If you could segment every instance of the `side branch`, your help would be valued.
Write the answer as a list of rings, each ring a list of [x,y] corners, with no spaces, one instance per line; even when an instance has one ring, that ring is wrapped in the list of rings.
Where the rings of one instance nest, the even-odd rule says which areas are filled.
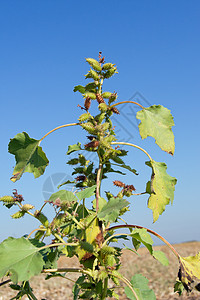
[[[146,150],[145,150],[142,148],[134,144],[125,142],[111,142],[111,144],[115,144],[126,145],[134,147],[142,151],[148,156],[151,161],[153,160]]]
[[[53,129],[43,136],[40,140],[40,142],[50,134],[55,131],[62,128],[72,126],[78,125],[81,123],[72,123],[70,124],[65,124],[57,127]]]
[[[128,103],[132,103],[137,105],[143,109],[144,109],[144,107],[138,103],[134,101],[123,101],[116,103],[110,106],[110,108],[114,107],[120,104]]]
[[[159,238],[161,240],[169,247],[178,259],[180,258],[180,256],[173,246],[165,239],[160,235],[152,230],[144,227],[143,226],[135,225],[130,225],[126,224],[128,225],[118,225],[110,227],[111,228],[106,229],[106,231],[115,230],[113,229],[127,228],[131,228],[146,229],[147,231],[148,232]]]
[[[99,168],[97,173],[97,177],[96,184],[97,185],[96,190],[96,212],[98,212],[99,206],[100,189],[100,182],[101,174],[103,166],[103,165],[100,161],[99,166]]]

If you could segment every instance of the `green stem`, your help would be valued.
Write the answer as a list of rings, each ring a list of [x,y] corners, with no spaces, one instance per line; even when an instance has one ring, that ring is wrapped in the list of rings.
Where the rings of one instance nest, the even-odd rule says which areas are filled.
[[[142,226],[136,225],[130,225],[126,224],[128,225],[119,225],[111,227],[105,230],[107,231],[123,228],[133,228],[146,229],[147,231],[148,232],[154,235],[164,242],[172,251],[179,260],[180,256],[173,246],[165,239],[160,235],[152,230],[149,229]],[[109,239],[112,237],[107,238]]]
[[[112,142],[110,143],[114,145],[115,144],[126,145],[134,147],[142,151],[148,156],[151,161],[153,160],[150,155],[149,155],[147,151],[146,151],[142,148],[134,144],[125,142]]]
[[[38,251],[40,251],[44,249],[53,247],[64,246],[77,246],[80,244],[76,243],[67,243],[63,242],[65,243],[56,243],[48,245],[46,245],[42,247],[38,248]]]
[[[125,233],[122,233],[118,234],[114,234],[108,237],[104,242],[101,247],[104,247],[107,243],[108,241],[114,237],[123,235],[130,236],[131,236],[131,234]],[[124,226],[123,224],[122,226]],[[108,232],[108,229],[107,230]]]
[[[110,108],[114,107],[120,104],[128,103],[132,103],[137,105],[141,107],[143,110],[144,108],[144,107],[138,103],[134,101],[122,101],[117,103],[116,103],[110,106]]]
[[[97,187],[96,188],[96,213],[98,213],[99,208],[99,204],[100,190],[101,178],[103,165],[100,160],[99,166],[99,170],[98,168],[96,183]]]
[[[100,299],[105,300],[106,299],[108,286],[108,278],[107,276],[104,280],[104,285],[103,289],[102,298]]]
[[[33,230],[32,230],[30,234],[28,235],[26,239],[29,239],[32,234],[36,231],[46,231],[46,228],[37,228]]]
[[[80,268],[58,268],[56,269],[45,269],[41,272],[44,273],[54,273],[58,272],[62,273],[63,272],[68,273],[66,272],[75,273],[81,273],[91,276],[90,274],[91,273],[87,271]]]
[[[68,124],[65,124],[57,127],[53,129],[46,134],[41,138],[39,143],[42,143],[40,142],[50,134],[55,131],[62,128],[72,126],[78,125],[81,123],[72,123]]]
[[[52,233],[57,239],[61,241],[61,243],[66,244],[68,244],[56,233]]]
[[[136,300],[140,300],[137,295],[131,284],[128,279],[127,279],[124,277],[117,276],[116,274],[112,274],[112,276],[113,276],[124,282],[131,290],[136,299]]]
[[[45,202],[40,209],[38,213],[39,214],[40,214],[42,210],[48,202]]]

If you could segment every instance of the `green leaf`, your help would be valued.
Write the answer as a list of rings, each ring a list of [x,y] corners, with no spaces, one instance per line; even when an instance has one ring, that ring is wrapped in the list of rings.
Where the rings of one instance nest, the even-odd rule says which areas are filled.
[[[153,253],[153,257],[159,261],[162,265],[167,266],[169,265],[169,262],[165,254],[164,253],[164,252],[157,250],[155,251],[154,249]]]
[[[75,86],[73,91],[76,92],[78,91],[83,94],[85,93],[85,87],[84,87],[80,85],[76,86]]]
[[[42,149],[39,145],[40,141],[29,137],[29,135],[25,132],[17,134],[12,140],[11,138],[8,148],[9,153],[13,154],[15,155],[16,165],[13,172],[13,177],[11,177],[11,181],[15,182],[20,179],[23,173],[25,172],[29,172],[34,174],[35,178],[37,178],[43,174],[45,170],[45,169],[49,162],[45,154],[42,150]]]
[[[134,231],[131,231],[131,236],[133,239],[133,244],[136,250],[139,248],[141,243],[143,243],[149,251],[152,256],[153,252],[153,248],[152,250],[153,241],[150,235],[147,231],[147,229],[143,228],[135,228]]]
[[[78,143],[73,145],[68,146],[68,150],[66,154],[68,155],[75,151],[83,150],[81,148],[81,143]]]
[[[81,191],[76,193],[76,196],[81,200],[85,198],[90,198],[93,194],[94,196],[94,193],[96,189],[96,185],[93,186],[88,188],[87,188]]]
[[[103,220],[108,221],[111,223],[115,221],[120,214],[120,210],[125,207],[129,205],[129,203],[127,200],[119,198],[111,198],[107,203],[97,215],[100,220]]]
[[[137,295],[139,300],[156,300],[156,297],[152,289],[149,288],[148,285],[149,280],[145,277],[140,274],[135,274],[131,279],[131,283],[133,288]],[[125,292],[128,298],[132,300],[136,300],[136,299],[133,293],[130,288],[126,286],[125,288]]]
[[[136,118],[142,121],[139,125],[139,129],[142,139],[144,139],[148,136],[150,136],[154,138],[157,145],[163,150],[173,155],[174,153],[175,148],[174,137],[173,133],[171,129],[174,124],[173,118],[169,110],[166,108],[160,105],[153,105],[148,108],[144,108],[143,110],[137,112]]]
[[[57,192],[52,194],[49,199],[49,202],[55,203],[56,201],[61,200],[59,201],[63,204],[77,202],[77,199],[75,195],[70,191],[65,190],[61,190]]]
[[[166,171],[167,167],[165,163],[160,162],[156,162],[154,160],[146,162],[145,162],[148,166],[152,168],[152,170],[151,183],[148,183],[147,186],[146,192],[150,194],[150,196],[148,202],[148,206],[153,212],[153,217],[155,223],[159,217],[165,210],[166,204],[167,206],[170,202],[173,203],[174,196],[175,186],[177,179],[168,175]]]
[[[191,288],[190,286],[192,282],[196,280],[200,280],[200,251],[196,256],[180,257],[179,258],[180,263],[179,278],[180,280],[183,284],[187,291],[192,289]]]
[[[99,213],[102,209],[107,203],[106,199],[105,199],[101,197],[99,197],[99,211],[98,209]],[[93,208],[96,209],[96,198],[92,201],[93,205]]]
[[[11,279],[14,283],[18,283],[20,281],[28,281],[32,277],[41,273],[44,263],[42,256],[39,252],[39,248],[35,247],[31,242],[23,237],[17,239],[10,237],[3,241],[0,245],[0,255],[1,259],[0,270],[0,277],[3,277],[7,272],[11,272]]]

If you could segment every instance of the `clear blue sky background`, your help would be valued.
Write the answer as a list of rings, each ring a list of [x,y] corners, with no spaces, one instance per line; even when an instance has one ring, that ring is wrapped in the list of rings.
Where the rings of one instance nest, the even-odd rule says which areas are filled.
[[[145,101],[151,104],[162,104],[171,110],[176,124],[174,128],[176,147],[174,158],[162,152],[150,137],[143,142],[135,128],[134,113],[135,107],[126,106],[123,111],[129,113],[127,120],[122,114],[116,123],[120,141],[127,139],[145,148],[155,160],[166,162],[168,166],[168,173],[178,179],[173,206],[169,206],[156,223],[152,224],[152,212],[146,207],[147,197],[136,197],[131,200],[131,209],[126,218],[129,223],[143,225],[158,232],[171,242],[178,242],[192,240],[200,240],[199,157],[200,63],[200,2],[179,0],[175,1],[87,1],[0,1],[0,62],[1,138],[0,149],[1,153],[0,192],[1,196],[12,193],[12,189],[17,188],[18,192],[23,194],[26,202],[34,204],[38,208],[45,199],[44,189],[48,190],[48,180],[52,180],[56,192],[56,183],[52,174],[61,173],[61,177],[70,173],[70,169],[66,166],[66,153],[68,145],[79,141],[85,143],[83,132],[80,128],[63,129],[52,134],[41,145],[50,161],[44,175],[35,180],[32,174],[25,173],[19,182],[14,183],[10,181],[14,165],[14,157],[7,152],[8,138],[13,138],[18,132],[26,131],[31,137],[39,139],[47,132],[58,125],[76,121],[80,113],[77,105],[83,103],[81,95],[73,92],[73,87],[78,84],[84,84],[88,67],[84,60],[87,56],[97,58],[99,50],[106,56],[106,61],[116,63],[119,73],[106,83],[106,89],[119,92],[119,100],[127,100],[137,93],[135,97],[145,105]],[[15,209],[8,210],[1,205],[1,225],[0,240],[10,235],[17,237],[32,230],[38,224],[26,215],[23,220],[11,220],[10,214],[14,213]],[[138,192],[145,190],[145,183],[149,180],[151,171],[144,163],[147,159],[144,154],[130,148],[129,163],[141,174],[137,177],[128,173],[127,182],[135,185]],[[112,177],[110,183],[105,182],[105,190],[112,189],[112,180],[117,177]]]

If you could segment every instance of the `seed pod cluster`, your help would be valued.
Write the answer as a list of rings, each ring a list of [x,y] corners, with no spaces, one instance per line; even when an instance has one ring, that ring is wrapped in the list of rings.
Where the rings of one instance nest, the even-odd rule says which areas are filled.
[[[114,180],[116,181],[113,181],[113,184],[118,187],[125,187],[125,184],[122,182],[118,180]]]
[[[90,142],[89,143],[84,145],[86,149],[87,148],[97,148],[99,145],[99,141],[95,140]]]
[[[86,180],[86,176],[84,175],[80,175],[76,177],[75,180],[78,181],[85,181]]]
[[[97,102],[100,103],[98,104],[105,103],[104,98],[103,100],[102,94],[101,96],[98,92],[96,95]]]
[[[14,200],[21,203],[23,201],[24,201],[23,197],[20,193],[19,195],[16,189],[15,189],[13,193],[14,197]]]
[[[91,105],[91,101],[90,97],[86,97],[84,104],[84,106],[86,110],[87,111],[88,111]]]
[[[115,107],[111,107],[111,111],[115,113],[116,114],[120,114],[119,110]]]

